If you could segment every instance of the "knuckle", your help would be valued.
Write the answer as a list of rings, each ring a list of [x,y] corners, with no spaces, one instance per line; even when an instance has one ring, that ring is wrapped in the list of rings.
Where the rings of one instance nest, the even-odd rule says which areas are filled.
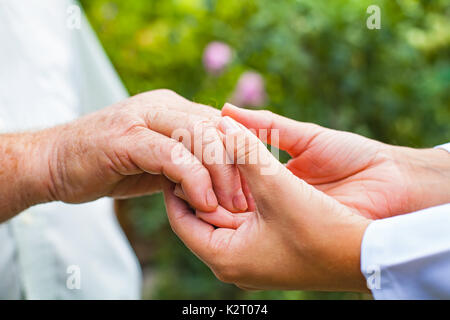
[[[189,154],[187,153],[183,143],[175,141],[176,140],[170,140],[166,142],[161,143],[163,144],[162,145],[166,144],[167,146],[167,150],[166,157],[169,157],[169,161],[178,164],[186,163],[186,162],[191,160]]]
[[[163,114],[161,110],[156,108],[152,108],[151,110],[148,110],[147,114],[147,118],[149,122],[151,125],[159,119]]]
[[[155,96],[178,96],[178,94],[172,90],[162,88],[164,89],[157,89],[149,91],[145,93],[146,95]]]
[[[194,162],[190,168],[189,173],[186,172],[186,176],[187,175],[190,177],[195,177],[196,180],[208,176],[207,170],[198,162]]]
[[[268,118],[272,118],[274,115],[274,113],[268,110],[258,110],[257,112],[264,117]]]
[[[163,143],[167,143],[168,147],[168,150],[171,152],[176,152],[180,154],[184,154],[184,146],[181,142],[173,140],[174,139],[166,139],[169,141],[160,141]]]
[[[319,134],[321,132],[323,132],[324,127],[321,126],[317,124],[313,123],[309,123],[309,127],[312,133]]]
[[[203,119],[197,120],[193,121],[191,130],[194,142],[203,148],[201,149],[203,157],[206,152],[210,152],[213,150],[219,151],[225,149],[221,138],[218,132],[218,130],[214,122],[209,119]]]
[[[222,143],[216,129],[214,127],[206,126],[204,130],[204,133],[202,139],[202,144],[205,146],[216,143],[218,143],[222,144]]]
[[[236,145],[236,157],[238,161],[242,163],[242,162],[251,164],[255,164],[258,160],[260,149],[261,145],[257,140],[247,136],[245,136],[240,138],[238,137]]]
[[[222,118],[220,115],[220,113],[216,114],[215,113],[216,109],[215,108],[212,112],[211,117],[210,116],[209,120],[214,127],[217,128]],[[217,112],[221,112],[219,111],[217,110]]]
[[[135,101],[134,105],[141,107],[145,106],[143,107],[150,108],[152,111],[158,107],[162,107],[164,108],[171,104],[173,104],[175,99],[182,99],[179,95],[173,91],[168,89],[157,89],[155,90],[149,91],[138,94],[131,98],[132,101]]]
[[[203,134],[206,132],[216,128],[215,122],[210,119],[204,117],[200,117],[195,115],[189,115],[189,118],[192,122],[192,129],[199,132]]]

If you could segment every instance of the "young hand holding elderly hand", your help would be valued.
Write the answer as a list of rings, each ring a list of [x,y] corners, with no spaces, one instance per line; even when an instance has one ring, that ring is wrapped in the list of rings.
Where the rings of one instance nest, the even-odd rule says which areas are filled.
[[[173,229],[189,248],[205,262],[221,280],[234,283],[243,288],[256,289],[306,289],[339,290],[364,290],[364,279],[359,269],[359,255],[361,239],[369,220],[357,214],[331,197],[304,182],[293,174],[273,157],[258,138],[230,118],[224,118],[220,124],[221,129],[228,137],[237,138],[234,149],[228,148],[229,156],[235,159],[240,172],[247,183],[256,205],[250,212],[234,214],[219,206],[216,211],[207,213],[197,210],[195,216],[186,203],[173,194],[174,184],[167,183],[165,187],[165,197],[169,219]],[[258,159],[253,165],[250,159]],[[261,174],[266,168],[267,175]],[[220,227],[215,229],[210,223]]]
[[[168,90],[157,90],[138,95],[67,124],[35,132],[0,135],[0,160],[3,169],[0,185],[4,191],[0,203],[0,223],[33,205],[51,201],[75,203],[87,202],[104,196],[123,198],[138,196],[164,189],[167,211],[173,229],[193,252],[208,265],[220,279],[251,289],[280,289],[365,290],[365,282],[360,270],[360,249],[364,232],[372,219],[383,218],[450,202],[450,164],[446,151],[429,149],[422,150],[390,146],[354,134],[326,129],[316,125],[298,122],[264,111],[250,111],[226,105],[221,114],[215,109],[189,101]],[[279,147],[293,156],[286,166],[282,165],[247,128],[279,130]],[[230,139],[236,139],[232,147],[223,144]],[[270,133],[266,142],[272,143]],[[227,162],[231,157],[236,164]]]
[[[212,269],[219,279],[249,289],[299,289],[367,291],[364,278],[360,270],[360,250],[364,232],[372,218],[386,217],[449,201],[447,192],[437,192],[430,196],[419,196],[425,187],[414,184],[425,181],[431,184],[448,183],[448,156],[441,150],[418,150],[390,146],[352,134],[325,129],[315,125],[297,122],[266,112],[245,110],[227,105],[222,111],[222,115],[232,116],[246,126],[257,129],[279,129],[280,148],[287,151],[294,157],[285,167],[274,158],[257,138],[243,126],[226,117],[221,120],[220,127],[227,138],[238,138],[233,147],[226,150],[236,162],[249,194],[249,210],[244,213],[232,213],[219,206],[215,212],[192,211],[185,202],[173,194],[184,197],[177,187],[169,183],[165,184],[165,197],[169,219],[173,229],[189,248]],[[423,164],[431,153],[436,161],[436,167],[443,170],[428,170]],[[271,174],[262,174],[269,166]],[[253,164],[249,159],[258,159]]]

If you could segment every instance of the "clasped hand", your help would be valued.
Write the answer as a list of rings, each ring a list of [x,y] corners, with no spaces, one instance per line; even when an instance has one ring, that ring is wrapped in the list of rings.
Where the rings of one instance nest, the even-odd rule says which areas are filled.
[[[207,212],[186,203],[183,191],[175,184],[165,183],[163,187],[169,220],[174,231],[195,254],[208,265],[218,278],[246,289],[293,289],[347,291],[367,291],[365,280],[360,270],[360,256],[361,244],[365,230],[372,219],[389,217],[445,202],[445,194],[437,192],[430,196],[424,196],[423,187],[413,182],[428,173],[417,170],[430,154],[435,158],[444,155],[438,150],[417,150],[391,146],[353,134],[326,129],[316,125],[298,122],[278,116],[266,111],[248,111],[227,104],[222,111],[223,117],[218,126],[223,135],[223,141],[235,141],[225,149],[238,168],[248,203],[248,210],[240,213],[234,213],[219,205],[215,211]],[[279,138],[279,148],[288,152],[293,158],[283,166],[247,128],[278,130]],[[267,166],[272,167],[271,174],[262,174]],[[425,179],[434,183],[440,179]],[[270,133],[266,142],[271,144]]]
[[[371,220],[414,211],[449,201],[448,153],[441,150],[421,150],[391,146],[353,134],[324,128],[313,124],[294,121],[265,111],[250,111],[227,105],[221,111],[192,102],[168,90],[155,90],[138,95],[69,123],[37,132],[3,135],[0,144],[2,157],[4,190],[0,213],[1,222],[35,204],[53,201],[76,203],[91,201],[101,197],[128,198],[163,190],[169,219],[173,229],[189,248],[221,279],[247,289],[273,289],[365,290],[365,282],[360,270],[360,249],[364,232]],[[281,164],[267,149],[260,139],[288,152],[293,158],[285,165]],[[267,133],[255,136],[248,128]],[[279,140],[271,134],[275,129]]]

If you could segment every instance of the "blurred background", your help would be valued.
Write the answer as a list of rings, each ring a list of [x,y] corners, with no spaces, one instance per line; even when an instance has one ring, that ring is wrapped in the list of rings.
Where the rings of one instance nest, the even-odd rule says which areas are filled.
[[[314,122],[327,127],[354,132],[389,143],[417,147],[428,147],[450,141],[450,2],[446,0],[421,1],[309,0],[127,0],[81,0],[82,4],[104,47],[131,95],[157,88],[170,88],[189,99],[219,108],[227,101],[249,108],[267,109],[297,120]],[[231,285],[221,283],[172,233],[168,224],[161,195],[157,195],[120,203],[120,220],[138,256],[144,271],[144,298],[153,299],[311,299],[365,299],[370,297],[358,294],[273,291],[265,292],[245,292]],[[381,10],[381,29],[369,30],[366,25],[368,5],[377,4]]]

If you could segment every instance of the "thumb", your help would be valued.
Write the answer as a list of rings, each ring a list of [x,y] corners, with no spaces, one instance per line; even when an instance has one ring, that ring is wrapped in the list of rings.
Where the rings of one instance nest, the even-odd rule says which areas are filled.
[[[249,130],[229,117],[223,117],[219,125],[220,130],[225,134],[225,143],[226,151],[230,158],[234,160],[238,167],[240,172],[247,182],[250,190],[256,201],[257,207],[278,195],[284,197],[288,193],[292,193],[294,188],[298,193],[298,187],[293,185],[302,182],[296,177],[278,161],[258,138]]]
[[[276,143],[280,149],[286,151],[294,157],[300,154],[307,148],[309,143],[320,133],[325,129],[313,123],[301,122],[281,116],[266,110],[250,110],[237,107],[228,103],[226,103],[222,109],[222,116],[228,116],[241,123],[246,127],[257,130],[258,137],[265,142],[271,144]],[[272,135],[276,130],[277,140],[271,141]]]

